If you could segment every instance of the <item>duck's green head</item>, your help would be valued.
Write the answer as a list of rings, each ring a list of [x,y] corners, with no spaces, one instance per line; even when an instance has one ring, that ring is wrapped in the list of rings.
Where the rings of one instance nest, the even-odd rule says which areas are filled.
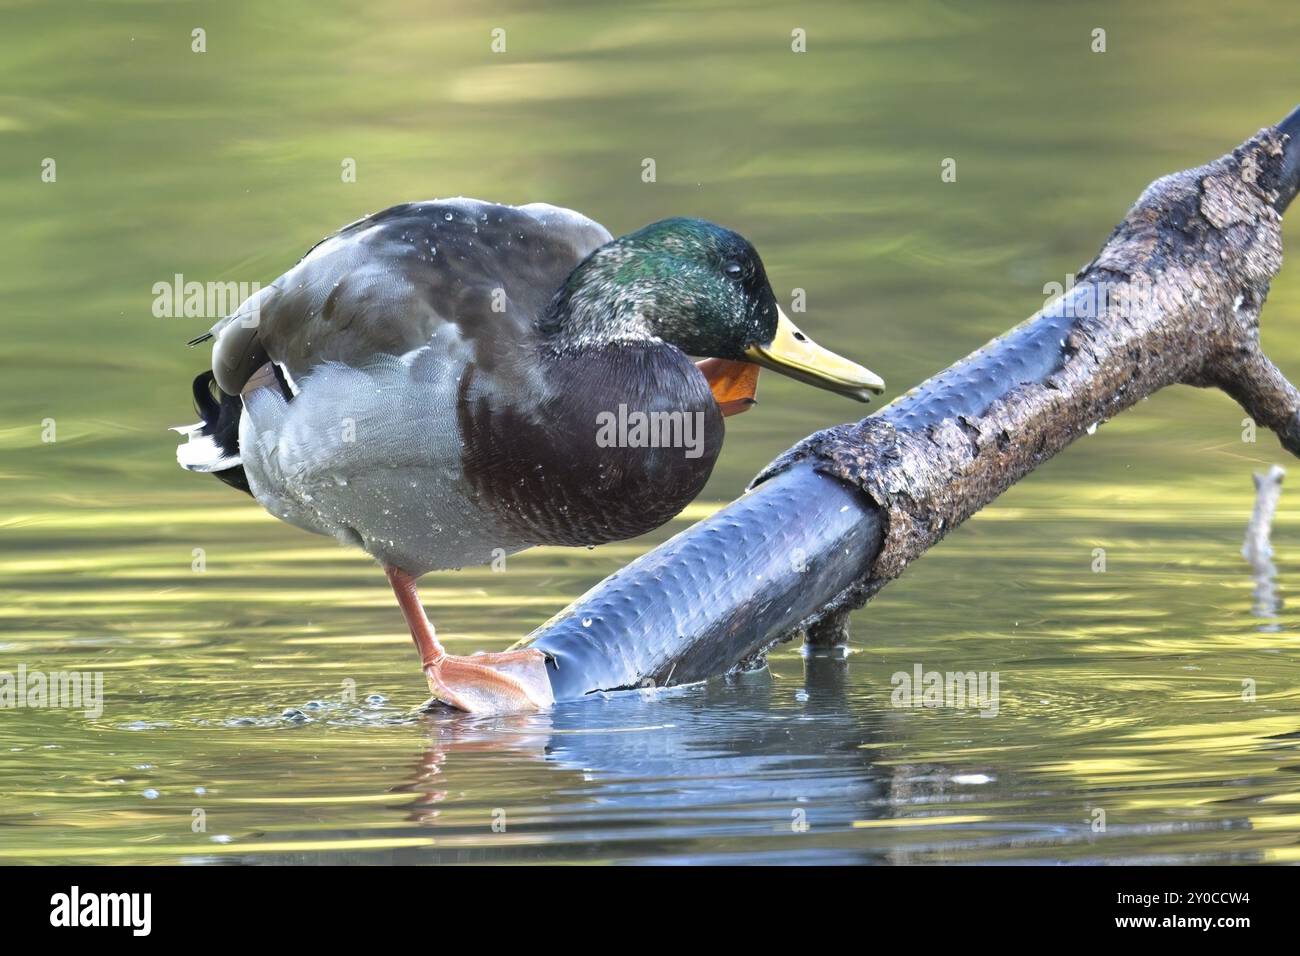
[[[868,393],[883,391],[884,383],[870,371],[815,344],[790,321],[779,308],[757,250],[740,234],[700,219],[672,218],[653,223],[597,249],[570,274],[541,323],[542,332],[560,349],[580,349],[657,340],[671,344],[689,355],[758,363],[819,386],[866,401]]]

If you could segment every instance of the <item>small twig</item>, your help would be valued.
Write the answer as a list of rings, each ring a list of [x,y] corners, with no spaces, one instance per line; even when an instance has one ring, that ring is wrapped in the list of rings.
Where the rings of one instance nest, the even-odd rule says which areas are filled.
[[[1265,473],[1256,472],[1253,476],[1256,494],[1252,516],[1248,525],[1241,554],[1256,570],[1260,569],[1261,563],[1271,558],[1273,553],[1270,539],[1271,529],[1282,488],[1282,484],[1286,471],[1280,466],[1274,465]]]
[[[1250,565],[1254,584],[1252,613],[1259,617],[1275,618],[1282,607],[1280,594],[1276,585],[1277,569],[1272,559],[1273,551],[1270,539],[1272,525],[1280,497],[1285,470],[1274,464],[1267,472],[1253,474],[1256,496],[1252,516],[1248,525],[1241,553]]]

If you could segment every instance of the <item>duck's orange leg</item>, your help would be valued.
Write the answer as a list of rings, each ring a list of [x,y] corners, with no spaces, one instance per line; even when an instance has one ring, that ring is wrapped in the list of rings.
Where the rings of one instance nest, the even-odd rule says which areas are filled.
[[[419,599],[415,578],[398,568],[385,566],[386,572],[421,657],[422,664],[431,692],[438,700],[465,711],[478,714],[513,713],[543,709],[553,704],[554,700],[546,670],[546,657],[538,650],[527,648],[515,651],[467,656],[450,655],[440,643]]]

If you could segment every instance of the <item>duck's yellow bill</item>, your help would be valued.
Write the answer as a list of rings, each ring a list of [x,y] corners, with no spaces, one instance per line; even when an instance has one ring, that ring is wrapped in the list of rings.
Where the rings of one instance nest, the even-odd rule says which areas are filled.
[[[751,361],[801,381],[865,402],[870,401],[870,394],[881,394],[885,388],[884,380],[868,369],[818,345],[805,335],[778,307],[778,324],[774,338],[770,343],[751,346],[744,354]]]

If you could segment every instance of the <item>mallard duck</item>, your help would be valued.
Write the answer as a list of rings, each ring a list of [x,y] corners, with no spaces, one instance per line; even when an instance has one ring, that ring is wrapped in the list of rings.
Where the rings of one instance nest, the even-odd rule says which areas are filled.
[[[862,401],[885,387],[874,373],[813,343],[779,308],[756,250],[738,233],[699,219],[666,218],[615,240],[603,226],[576,212],[540,203],[514,207],[467,199],[400,204],[351,224],[312,247],[296,265],[191,344],[213,339],[211,368],[194,379],[193,394],[202,422],[182,429],[179,463],[247,492],[278,519],[364,549],[383,565],[416,645],[433,697],[466,711],[501,712],[542,708],[552,703],[544,656],[534,649],[455,657],[444,650],[419,600],[415,580],[428,571],[488,563],[533,545],[594,545],[641,535],[669,521],[703,489],[721,448],[724,418],[751,405],[760,365]]]

